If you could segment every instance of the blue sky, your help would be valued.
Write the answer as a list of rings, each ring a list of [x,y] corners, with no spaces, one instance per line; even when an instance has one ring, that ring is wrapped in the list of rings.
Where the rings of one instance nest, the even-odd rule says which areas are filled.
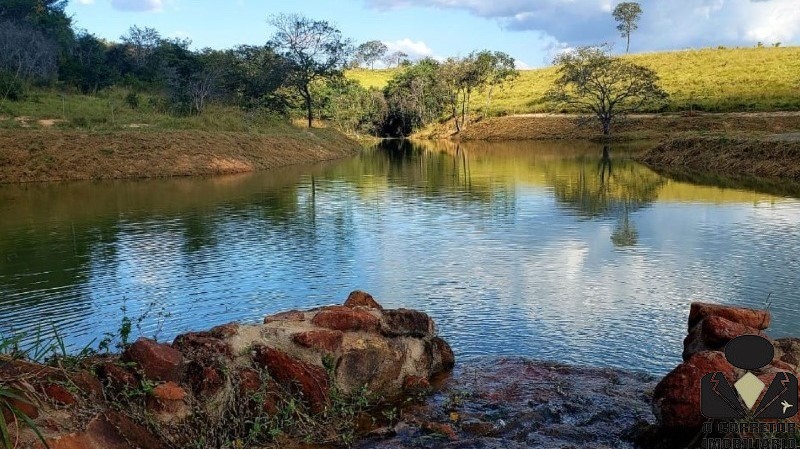
[[[266,20],[270,14],[295,12],[335,23],[343,33],[357,43],[374,39],[382,40],[393,49],[399,49],[413,56],[463,56],[474,50],[487,49],[504,51],[515,57],[523,68],[547,65],[553,55],[562,49],[610,41],[624,51],[624,43],[616,30],[611,11],[620,0],[296,0],[289,2],[268,0],[71,0],[68,10],[78,26],[106,39],[117,40],[132,25],[154,27],[164,36],[190,38],[194,47],[228,48],[240,44],[262,44],[268,40],[272,32]],[[644,13],[639,29],[632,37],[632,52],[725,45],[751,46],[760,41],[769,44],[780,42],[784,45],[800,44],[800,0],[640,0]]]

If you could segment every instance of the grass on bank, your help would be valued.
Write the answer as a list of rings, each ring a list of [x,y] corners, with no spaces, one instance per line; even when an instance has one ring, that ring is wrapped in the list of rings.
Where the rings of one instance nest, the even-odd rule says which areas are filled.
[[[664,52],[636,54],[624,57],[635,63],[649,67],[656,71],[661,78],[663,87],[670,95],[667,111],[687,111],[726,112],[800,110],[800,47],[726,48],[725,47]],[[489,116],[531,113],[560,112],[542,100],[545,93],[552,85],[556,77],[556,69],[552,67],[521,71],[521,76],[494,93],[489,111]],[[358,81],[365,87],[383,87],[398,69],[383,70],[356,70],[348,72],[347,77]],[[486,96],[481,93],[474,97],[473,107],[482,113],[486,114]]]

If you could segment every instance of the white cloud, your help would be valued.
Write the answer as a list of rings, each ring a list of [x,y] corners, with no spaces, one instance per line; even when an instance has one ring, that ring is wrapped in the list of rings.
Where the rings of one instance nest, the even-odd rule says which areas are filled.
[[[78,0],[78,3],[81,5],[90,5],[94,4],[94,0]]]
[[[164,0],[111,0],[111,4],[113,8],[123,11],[140,12],[157,12],[162,10],[164,6]]]
[[[384,44],[387,46],[389,53],[397,51],[401,51],[409,55],[410,58],[417,59],[427,57],[433,57],[433,51],[424,41],[414,41],[408,38],[395,41],[384,41]]]
[[[766,42],[800,43],[800,0],[639,0],[644,11],[638,31],[633,35],[632,44],[634,51],[722,45],[751,45],[759,41]],[[364,0],[367,5],[377,9],[394,9],[410,7],[424,7],[465,10],[477,16],[497,21],[505,29],[513,31],[538,31],[550,37],[556,46],[573,46],[621,41],[610,12],[621,0]]]

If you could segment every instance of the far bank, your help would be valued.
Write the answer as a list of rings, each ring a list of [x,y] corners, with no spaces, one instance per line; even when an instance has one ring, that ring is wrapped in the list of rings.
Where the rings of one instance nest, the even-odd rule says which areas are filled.
[[[0,183],[40,182],[45,181],[119,179],[231,174],[262,170],[297,164],[310,163],[341,158],[356,154],[362,146],[358,142],[333,129],[308,129],[289,127],[272,133],[186,130],[143,130],[105,131],[42,129],[7,129],[0,133]]]

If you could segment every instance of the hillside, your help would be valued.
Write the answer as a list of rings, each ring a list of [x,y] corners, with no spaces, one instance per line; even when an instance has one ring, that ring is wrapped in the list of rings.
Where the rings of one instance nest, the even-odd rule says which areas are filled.
[[[779,48],[729,48],[689,50],[631,55],[626,57],[634,62],[654,69],[662,79],[662,86],[671,95],[668,111],[700,110],[711,112],[800,110],[800,47]],[[555,67],[521,71],[521,76],[493,95],[489,115],[500,115],[545,112],[558,112],[540,99],[556,77]],[[358,81],[366,87],[383,87],[397,69],[387,70],[359,70],[348,72],[347,77]],[[485,95],[477,95],[473,104],[483,113],[486,107]]]

